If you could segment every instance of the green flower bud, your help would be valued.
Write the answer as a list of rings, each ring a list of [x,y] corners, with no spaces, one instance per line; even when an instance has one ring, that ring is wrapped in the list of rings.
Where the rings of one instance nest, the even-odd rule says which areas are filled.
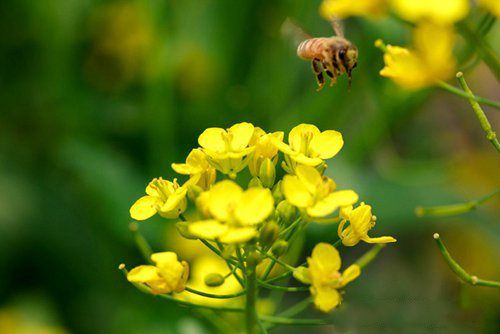
[[[294,221],[297,213],[297,208],[288,202],[289,201],[284,200],[277,205],[276,212],[277,216],[280,218],[282,223],[286,225],[288,225]]]
[[[188,223],[183,221],[180,221],[176,223],[176,225],[177,231],[185,238],[187,239],[194,240],[198,239],[198,237],[194,236],[189,232],[188,227]]]
[[[273,197],[275,201],[275,203],[277,203],[281,202],[284,198],[281,185],[282,185],[282,181],[280,180],[279,180],[274,187],[272,191]]]
[[[311,284],[310,274],[309,273],[309,269],[305,267],[301,266],[299,267],[297,267],[293,272],[293,277],[297,280],[305,284]]]
[[[278,239],[279,235],[279,227],[277,223],[273,220],[268,222],[261,228],[260,232],[259,241],[262,246],[269,247]]]
[[[273,245],[271,249],[271,253],[272,252],[274,256],[278,257],[286,253],[288,249],[288,242],[284,240],[277,240]]]
[[[205,276],[204,280],[205,284],[206,285],[210,287],[216,287],[221,285],[224,283],[225,279],[221,274],[216,273],[212,273]]]
[[[274,163],[269,158],[265,158],[262,162],[259,171],[259,177],[264,187],[268,188],[272,188],[274,184],[276,175],[276,172]]]
[[[248,185],[248,188],[257,187],[258,187],[262,188],[263,186],[261,180],[257,177],[253,176]]]
[[[203,191],[203,189],[199,186],[195,184],[192,184],[188,186],[188,190],[187,192],[189,199],[193,201],[194,202]]]

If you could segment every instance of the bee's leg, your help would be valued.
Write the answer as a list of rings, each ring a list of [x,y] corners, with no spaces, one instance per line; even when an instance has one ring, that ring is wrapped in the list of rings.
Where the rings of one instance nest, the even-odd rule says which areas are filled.
[[[318,59],[314,59],[312,62],[312,69],[314,73],[316,76],[318,87],[317,91],[320,91],[323,87],[325,82],[323,74],[323,69],[321,63]]]
[[[330,86],[333,86],[336,82],[337,75],[335,70],[334,69],[332,65],[329,66],[325,63],[323,63],[323,66],[325,69],[326,74],[331,78]]]

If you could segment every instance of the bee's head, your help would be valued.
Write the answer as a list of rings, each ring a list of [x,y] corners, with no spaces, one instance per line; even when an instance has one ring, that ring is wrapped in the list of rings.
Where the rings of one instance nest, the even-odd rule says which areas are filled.
[[[349,43],[344,47],[338,50],[338,57],[342,64],[344,66],[348,77],[349,88],[349,90],[351,85],[352,71],[357,65],[358,55],[358,50],[353,44]]]

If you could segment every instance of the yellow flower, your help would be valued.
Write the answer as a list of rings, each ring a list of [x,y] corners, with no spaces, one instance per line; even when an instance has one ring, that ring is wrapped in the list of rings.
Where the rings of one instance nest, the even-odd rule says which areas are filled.
[[[374,18],[378,18],[383,16],[386,14],[388,5],[387,4],[388,0],[324,0],[320,7],[320,12],[325,18],[330,19],[334,17],[342,18],[350,16],[364,16]]]
[[[376,217],[372,215],[372,210],[371,206],[361,203],[355,210],[351,206],[342,208],[341,211],[342,222],[338,225],[338,234],[345,246],[355,246],[361,240],[368,243],[385,243],[396,242],[395,238],[388,236],[374,238],[368,237],[368,231],[375,226]],[[348,227],[344,229],[344,227],[347,221],[351,222]]]
[[[138,220],[145,220],[158,213],[163,217],[173,219],[178,218],[179,215],[185,211],[187,205],[186,194],[189,181],[182,186],[177,183],[176,179],[172,182],[159,178],[154,178],[149,184],[146,189],[146,195],[137,200],[130,209],[130,214],[133,219]],[[196,182],[196,177],[191,181]]]
[[[338,153],[342,147],[344,142],[341,133],[333,130],[328,130],[321,132],[316,126],[307,124],[302,124],[293,128],[290,132],[288,137],[289,145],[277,140],[273,140],[275,144],[281,151],[285,153],[285,157],[286,165],[283,165],[284,169],[293,174],[297,164],[311,166],[315,167],[324,164],[324,159],[330,159]]]
[[[184,290],[189,273],[189,265],[186,261],[178,262],[177,255],[173,252],[160,252],[151,255],[151,259],[156,265],[142,265],[135,268],[130,271],[127,276],[128,281],[132,282],[143,283],[149,286],[154,294],[162,294],[174,292],[178,293]]]
[[[240,172],[248,163],[249,155],[253,152],[254,147],[249,145],[251,139],[254,131],[254,126],[249,123],[239,123],[226,130],[219,128],[208,128],[199,136],[198,141],[203,151],[207,155],[209,163],[218,170],[232,178],[236,178],[236,173]]]
[[[348,206],[353,204],[358,200],[358,196],[353,190],[347,190],[335,191],[336,185],[334,181],[326,177],[322,177],[320,173],[313,167],[299,165],[296,169],[296,175],[286,175],[283,180],[282,190],[287,201],[296,206],[305,210],[310,217],[323,217],[335,211],[340,207]]]
[[[383,76],[389,77],[399,85],[405,88],[412,89],[416,89],[435,84],[439,80],[447,80],[453,75],[455,68],[455,60],[452,53],[453,49],[455,35],[451,26],[441,26],[426,22],[420,25],[414,30],[414,49],[410,50],[400,47],[388,45],[384,57],[385,67],[379,72]]]
[[[280,131],[281,132],[276,132],[267,134],[260,128],[256,127],[254,131],[253,136],[250,142],[250,146],[255,146],[254,152],[250,160],[248,165],[250,172],[252,176],[259,176],[260,167],[263,161],[267,158],[269,159],[276,165],[278,158],[278,149],[275,142],[283,142],[284,133]]]
[[[478,4],[488,10],[498,18],[500,18],[500,1],[496,0],[478,0]]]
[[[186,175],[190,175],[190,177],[199,177],[199,181],[195,184],[199,186],[204,190],[208,190],[215,181],[216,177],[216,172],[214,168],[208,163],[206,155],[201,149],[193,149],[188,156],[185,164],[179,164],[173,163],[171,168],[175,171],[180,174]]]
[[[360,275],[361,271],[360,267],[355,264],[350,266],[341,274],[339,270],[341,266],[341,260],[338,252],[332,245],[325,243],[319,243],[314,248],[312,252],[312,256],[307,259],[309,267],[308,272],[311,283],[310,291],[314,298],[314,302],[317,308],[324,312],[328,312],[341,303],[341,296],[337,290],[343,287],[355,279]]]
[[[392,6],[399,16],[411,22],[418,22],[424,20],[428,20],[436,23],[445,24],[451,24],[464,18],[469,12],[469,0],[441,0],[437,1],[433,0],[392,0]]]
[[[208,192],[202,194],[199,205],[204,208],[209,217],[214,218],[195,222],[189,224],[189,232],[195,236],[206,239],[217,239],[224,243],[238,243],[245,242],[253,238],[257,235],[256,225],[264,221],[272,212],[274,208],[274,202],[273,197],[269,189],[253,187],[245,191],[234,182],[229,180],[225,180],[215,184]]]

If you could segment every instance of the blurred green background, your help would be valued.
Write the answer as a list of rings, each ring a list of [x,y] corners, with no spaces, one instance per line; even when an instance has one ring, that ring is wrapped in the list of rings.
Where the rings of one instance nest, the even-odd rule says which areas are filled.
[[[381,254],[348,289],[344,304],[333,316],[339,323],[335,328],[280,328],[274,333],[347,333],[400,333],[500,333],[500,295],[497,289],[463,286],[444,263],[431,237],[438,231],[456,260],[468,271],[484,279],[500,279],[499,202],[497,198],[466,215],[441,219],[415,218],[414,207],[450,204],[474,199],[494,190],[500,185],[500,162],[465,100],[435,88],[407,93],[377,73],[383,66],[382,53],[372,45],[377,38],[400,46],[410,42],[410,30],[395,20],[370,21],[357,18],[346,20],[346,36],[358,46],[360,55],[350,94],[346,78],[318,93],[310,65],[296,57],[294,45],[280,33],[281,23],[290,16],[314,36],[332,36],[330,25],[318,16],[319,1],[203,0],[100,1],[96,0],[9,0],[0,3],[0,107],[0,333],[190,333],[211,333],[216,329],[199,314],[141,293],[127,283],[116,267],[124,261],[130,268],[142,262],[128,229],[130,205],[142,194],[149,180],[156,176],[175,177],[169,164],[182,161],[196,144],[198,135],[209,126],[225,127],[246,120],[268,131],[288,130],[300,123],[313,123],[322,129],[335,129],[344,133],[345,147],[329,164],[328,172],[342,188],[352,187],[373,206],[379,222],[372,235],[394,235],[399,241],[385,248]],[[465,75],[475,94],[500,100],[500,86],[486,66],[480,64]],[[177,248],[173,229],[156,217],[140,226],[157,251]],[[309,230],[303,258],[317,241],[336,241],[336,228],[313,227]],[[369,248],[365,244],[342,251],[344,263],[349,263]],[[498,23],[487,38],[499,52],[500,27]],[[485,108],[494,128],[500,129],[499,111]],[[304,294],[285,297],[282,308],[304,298]]]

